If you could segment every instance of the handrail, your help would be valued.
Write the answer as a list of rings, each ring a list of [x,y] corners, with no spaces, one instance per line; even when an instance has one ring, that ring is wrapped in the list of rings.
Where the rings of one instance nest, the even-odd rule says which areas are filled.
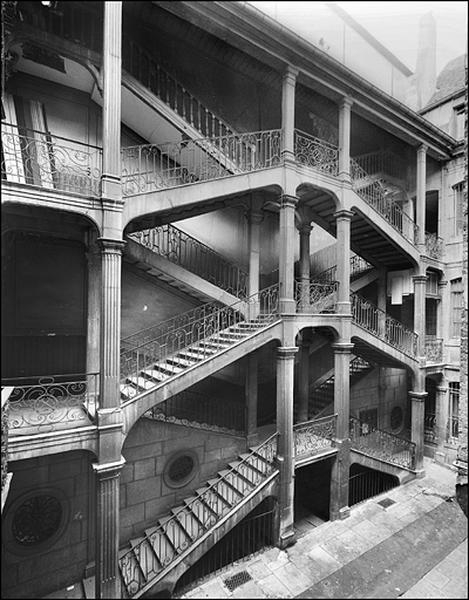
[[[247,293],[248,274],[238,266],[228,261],[213,249],[181,230],[170,224],[166,224],[149,229],[132,233],[128,237],[156,253],[198,275],[217,286],[238,297],[245,297]]]
[[[338,170],[339,150],[337,146],[298,129],[294,129],[294,147],[295,157],[298,162],[325,173],[334,176],[338,176]]]
[[[417,346],[418,334],[408,329],[404,325],[370,302],[356,293],[352,293],[350,297],[353,322],[360,326],[372,334],[378,337],[405,354],[409,355],[414,358],[417,352]]]
[[[415,469],[415,460],[416,444],[409,440],[388,432],[371,426],[367,423],[362,422],[355,417],[350,416],[350,436],[352,449],[360,451],[371,456],[411,470]]]
[[[139,591],[178,556],[186,550],[220,520],[230,512],[258,485],[275,471],[275,460],[278,434],[274,433],[256,449],[252,451],[235,465],[228,467],[226,473],[210,484],[183,508],[177,510],[166,520],[161,520],[154,530],[119,558],[119,566],[128,591],[133,595]],[[139,568],[135,557],[145,555],[146,573],[143,579],[134,567]],[[233,490],[232,497],[237,499],[231,503],[224,499],[221,490],[227,488]],[[156,550],[147,552],[148,543]]]
[[[354,159],[361,167],[366,172],[371,175],[382,172],[401,180],[406,180],[406,166],[400,156],[389,150],[379,150],[381,151],[367,153],[354,157]]]
[[[350,277],[353,277],[363,272],[365,272],[373,268],[373,265],[357,254],[350,257]],[[317,282],[324,281],[331,282],[336,281],[337,277],[337,265],[333,265],[317,274],[312,276],[312,280]]]
[[[2,163],[1,167],[2,179],[19,183],[25,183],[63,191],[70,191],[91,196],[99,196],[101,191],[102,151],[100,147],[54,135],[49,132],[30,129],[7,123],[2,123],[1,141],[2,145]]]

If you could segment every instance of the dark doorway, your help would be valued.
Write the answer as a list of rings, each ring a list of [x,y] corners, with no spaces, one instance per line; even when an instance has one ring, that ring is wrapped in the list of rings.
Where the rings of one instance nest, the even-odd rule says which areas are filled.
[[[388,474],[356,464],[352,464],[350,468],[349,481],[349,506],[353,505],[380,494],[397,486],[399,482],[397,478]]]
[[[318,526],[329,519],[330,495],[330,488],[331,472],[333,460],[329,459],[298,468],[295,473],[295,500],[294,504],[295,514],[295,526],[298,535],[304,534],[313,527]]]

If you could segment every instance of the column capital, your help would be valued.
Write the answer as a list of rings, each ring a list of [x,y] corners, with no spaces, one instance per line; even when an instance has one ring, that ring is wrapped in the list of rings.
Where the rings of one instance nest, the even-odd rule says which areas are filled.
[[[341,108],[349,108],[353,105],[354,101],[352,97],[348,96],[343,96],[345,97],[342,97],[339,104]]]
[[[311,231],[313,230],[313,226],[310,224],[306,224],[304,223],[297,226],[297,228],[300,234],[306,235],[310,235]]]
[[[286,194],[284,194],[280,196],[280,207],[281,209],[285,207],[292,208],[296,208],[297,204],[298,204],[299,198],[295,196]]]
[[[247,217],[250,224],[260,224],[264,219],[264,213],[257,210],[251,209],[250,208],[247,212]]]
[[[412,281],[415,283],[426,283],[427,279],[427,277],[426,275],[418,274],[420,275],[416,275],[412,276]]]
[[[338,342],[331,344],[331,347],[334,351],[335,352],[339,353],[350,354],[353,348],[354,348],[354,344],[353,343],[345,342]]]
[[[424,402],[426,397],[428,396],[428,393],[426,392],[409,391],[408,393],[410,398],[414,401],[420,402]]]
[[[120,240],[108,238],[98,238],[97,241],[102,251],[107,251],[111,252],[122,253],[123,249],[126,244],[126,240]]]
[[[296,345],[292,347],[277,347],[277,359],[283,360],[287,360],[293,358],[296,353],[297,353],[299,349]]]
[[[347,220],[351,220],[352,216],[353,216],[353,212],[345,209],[341,209],[333,213],[333,216],[337,219]]]
[[[125,458],[121,456],[120,460],[114,462],[101,464],[102,463],[92,463],[92,467],[94,472],[102,478],[109,478],[116,477],[125,464],[126,462]]]
[[[428,146],[426,144],[422,144],[418,146],[417,150],[417,154],[426,154],[428,150]]]
[[[448,281],[446,280],[442,280],[438,282],[438,287],[442,287],[442,288],[448,285]]]
[[[284,80],[287,79],[291,79],[294,84],[299,73],[299,69],[291,64],[287,64],[284,72],[283,75]]]
[[[441,394],[443,394],[447,392],[448,390],[448,386],[444,385],[439,385],[437,386],[436,387],[436,391]]]

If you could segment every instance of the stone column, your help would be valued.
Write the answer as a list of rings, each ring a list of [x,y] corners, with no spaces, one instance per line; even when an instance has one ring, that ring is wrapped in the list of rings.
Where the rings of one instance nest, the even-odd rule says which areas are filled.
[[[258,355],[254,352],[246,356],[245,371],[245,390],[246,412],[246,433],[249,445],[255,442],[257,431],[257,412],[258,390]]]
[[[336,239],[337,237],[336,250],[337,278],[339,283],[337,295],[336,312],[341,313],[349,314],[351,310],[350,295],[350,234],[352,211],[340,210],[335,213],[336,221]]]
[[[282,113],[282,156],[285,161],[295,161],[294,144],[295,112],[295,92],[296,80],[298,73],[298,69],[290,65],[288,65],[284,74],[282,82],[282,105],[281,109]]]
[[[294,521],[294,458],[295,454],[293,428],[293,411],[294,369],[294,358],[298,348],[294,347],[277,347],[277,428],[278,432],[277,453],[277,458],[279,469],[279,527],[278,546],[283,549],[295,542],[293,525]]]
[[[450,324],[450,309],[449,288],[447,280],[441,280],[438,284],[440,300],[438,304],[437,337],[442,340],[442,362],[446,362],[446,354],[445,341],[449,338]]]
[[[121,59],[122,33],[122,2],[114,1],[104,2],[103,62],[103,156],[102,195],[106,198],[121,198],[120,184],[121,162]]]
[[[260,207],[260,203],[253,201],[251,209],[248,214],[249,232],[249,264],[248,295],[250,298],[250,313],[249,318],[253,319],[257,318],[259,311],[259,300],[252,296],[259,293],[260,266],[260,224],[263,219],[263,214]]]
[[[414,331],[418,334],[417,347],[417,357],[425,358],[426,313],[426,285],[427,277],[421,274],[419,275],[413,276],[414,290]]]
[[[101,301],[101,257],[98,246],[92,244],[86,254],[88,271],[87,331],[87,342],[86,369],[88,384],[88,389],[94,400],[96,401],[99,390],[100,354],[100,323]]]
[[[418,391],[412,391],[408,393],[411,400],[411,441],[415,443],[415,470],[421,473],[423,472],[424,442],[424,420],[426,392],[419,389]]]
[[[377,302],[377,306],[380,311],[378,314],[379,322],[379,330],[382,336],[384,335],[386,330],[386,319],[387,297],[387,274],[385,269],[382,269],[379,275],[378,281]]]
[[[332,345],[334,352],[334,412],[337,416],[336,427],[336,445],[338,449],[338,453],[332,467],[331,477],[330,504],[330,520],[343,519],[349,516],[350,510],[348,505],[350,458],[350,436],[349,432],[350,412],[350,379],[349,368],[353,344],[346,342],[339,342]]]
[[[300,243],[300,259],[299,263],[300,271],[299,275],[300,283],[300,295],[299,310],[306,313],[310,306],[310,296],[309,292],[310,286],[310,235],[313,227],[309,224],[304,224],[299,227]]]
[[[350,168],[350,154],[351,120],[351,108],[353,101],[350,97],[346,97],[341,100],[339,111],[339,177],[343,180],[349,182],[351,181]]]
[[[119,386],[120,376],[120,340],[121,318],[121,261],[124,242],[117,240],[112,240],[101,238],[97,241],[101,244],[102,268],[101,313],[100,366],[100,407],[105,410],[120,406],[120,390]]]
[[[417,241],[417,246],[422,253],[425,247],[425,221],[426,199],[426,156],[427,148],[425,145],[421,145],[417,150],[417,164],[416,187],[416,222],[418,226]]]
[[[310,340],[303,330],[301,339],[298,372],[297,403],[297,421],[300,423],[307,421],[309,416],[309,365],[310,359],[309,355],[310,345]]]
[[[279,262],[279,307],[280,313],[296,313],[296,304],[294,296],[294,247],[296,239],[295,216],[295,210],[298,200],[295,196],[284,195],[281,197],[280,218]]]
[[[448,386],[445,378],[442,378],[442,380],[436,389],[435,410],[436,415],[435,422],[435,432],[437,448],[435,454],[435,461],[443,463],[445,462],[446,455],[444,446],[447,440],[447,428],[449,411],[448,410]]]
[[[113,598],[121,598],[120,579],[118,564],[119,540],[119,488],[120,472],[125,462],[123,458],[118,462],[104,464],[93,464],[96,484],[96,514],[95,559],[96,566],[95,589],[96,599]]]

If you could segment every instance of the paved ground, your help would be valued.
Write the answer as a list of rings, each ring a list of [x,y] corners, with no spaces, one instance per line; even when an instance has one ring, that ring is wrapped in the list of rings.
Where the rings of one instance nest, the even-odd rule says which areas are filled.
[[[467,520],[456,501],[448,501],[455,493],[456,473],[425,459],[426,476],[378,496],[352,508],[351,517],[345,520],[320,524],[313,521],[308,525],[302,522],[298,542],[286,551],[270,548],[205,579],[203,583],[185,593],[182,598],[452,598],[467,598]],[[241,571],[247,571],[252,579],[230,592],[223,581]],[[393,500],[393,504],[385,508],[378,503],[385,498]]]

